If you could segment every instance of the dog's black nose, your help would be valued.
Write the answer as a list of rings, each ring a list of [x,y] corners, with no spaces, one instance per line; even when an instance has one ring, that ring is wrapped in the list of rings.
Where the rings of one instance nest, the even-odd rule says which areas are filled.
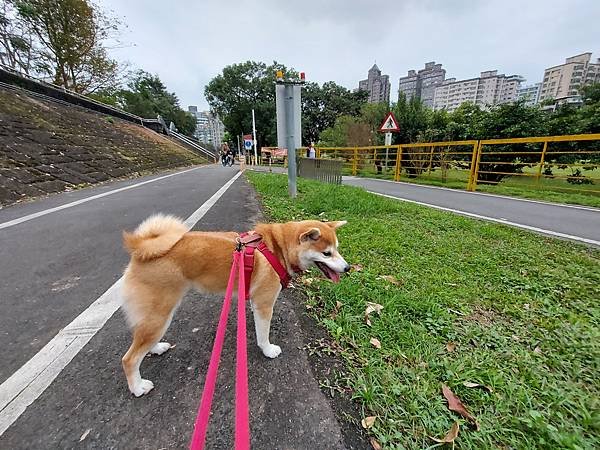
[[[351,270],[351,266],[350,265],[346,265],[344,269],[345,274],[346,273],[350,271]]]

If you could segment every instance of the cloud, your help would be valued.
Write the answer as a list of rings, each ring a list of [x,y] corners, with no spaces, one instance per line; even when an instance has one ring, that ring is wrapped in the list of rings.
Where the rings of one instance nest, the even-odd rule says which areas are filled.
[[[524,75],[530,83],[541,80],[545,68],[562,63],[566,57],[586,51],[598,51],[600,31],[595,19],[600,16],[600,3],[596,0],[533,0],[518,3],[495,0],[403,0],[306,0],[300,3],[277,0],[251,1],[180,0],[168,3],[137,0],[100,0],[101,7],[112,10],[129,26],[122,40],[136,44],[112,52],[119,60],[129,60],[134,67],[157,73],[170,89],[176,92],[184,106],[196,104],[203,108],[207,107],[203,94],[204,86],[227,65],[248,60],[277,61],[306,72],[308,80],[321,82],[333,80],[349,88],[355,88],[375,61],[383,72],[390,75],[393,94],[397,89],[398,78],[411,69],[421,68],[427,60],[443,63],[449,77],[466,78],[478,76],[481,71],[497,69],[500,73]]]

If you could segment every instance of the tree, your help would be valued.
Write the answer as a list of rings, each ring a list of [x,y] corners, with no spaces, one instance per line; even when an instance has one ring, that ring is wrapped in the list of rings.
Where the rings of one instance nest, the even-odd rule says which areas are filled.
[[[382,123],[390,109],[389,105],[386,103],[365,103],[361,109],[360,115],[363,121],[368,125],[371,135],[370,145],[382,145],[384,142],[384,134],[378,131]]]
[[[276,129],[275,76],[277,71],[281,70],[289,77],[294,77],[296,72],[287,70],[285,66],[276,62],[268,66],[263,62],[248,61],[243,63],[235,64],[225,67],[222,73],[211,80],[205,89],[205,96],[212,110],[220,116],[227,130],[233,135],[238,135],[249,133],[252,129],[252,108],[255,111],[258,147],[268,145],[276,145],[277,139]]]
[[[359,118],[347,115],[344,115],[337,118],[333,127],[327,128],[321,132],[319,140],[319,146],[324,147],[366,146],[370,144],[370,133],[369,126]]]
[[[4,65],[28,74],[34,69],[39,59],[40,55],[33,38],[24,21],[19,17],[13,1],[11,0],[0,0],[0,63]]]
[[[367,93],[364,91],[352,92],[332,81],[324,83],[322,87],[315,83],[307,83],[302,90],[302,119],[303,141],[307,145],[318,140],[321,132],[327,128],[333,127],[337,118],[343,115],[358,116],[367,98]]]
[[[147,118],[152,118],[159,115],[168,123],[173,122],[180,132],[190,136],[194,133],[196,126],[195,118],[190,114],[182,110],[179,105],[179,101],[176,95],[167,91],[166,87],[157,75],[153,75],[140,70],[133,74],[128,84],[129,89],[122,89],[116,95],[118,98],[117,103],[125,110],[131,113]]]
[[[110,18],[88,0],[15,0],[18,15],[27,29],[28,33],[36,39],[39,52],[37,70],[53,78],[53,83],[78,92],[87,94],[118,83],[119,69],[118,63],[109,57],[104,44],[118,29],[119,23],[114,18]]]

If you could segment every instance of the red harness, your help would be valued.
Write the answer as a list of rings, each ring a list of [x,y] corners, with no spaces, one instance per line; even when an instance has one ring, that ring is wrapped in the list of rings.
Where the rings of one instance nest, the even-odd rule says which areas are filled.
[[[250,298],[250,290],[251,278],[254,267],[254,253],[256,249],[262,253],[278,275],[283,289],[287,288],[292,278],[276,256],[273,254],[262,240],[262,236],[252,231],[240,234],[238,241],[239,245],[244,246],[244,253],[243,257],[245,277],[245,284],[246,298]]]

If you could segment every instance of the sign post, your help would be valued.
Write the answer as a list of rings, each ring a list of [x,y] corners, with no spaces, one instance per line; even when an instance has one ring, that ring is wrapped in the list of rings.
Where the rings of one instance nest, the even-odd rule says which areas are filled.
[[[256,162],[257,166],[258,165],[257,152],[257,144],[256,135],[255,116],[255,112],[253,108],[252,110],[252,114],[253,134],[253,140],[254,154]]]
[[[388,166],[389,152],[389,146],[391,146],[392,140],[392,132],[399,132],[400,130],[398,123],[395,117],[391,111],[386,116],[379,129],[379,131],[385,133],[385,170],[387,171]],[[396,157],[398,158],[398,154]]]
[[[243,135],[243,140],[245,153],[250,154],[253,144],[252,135]],[[252,157],[250,156],[249,160],[252,160]],[[255,163],[253,164],[256,164],[256,160]]]

